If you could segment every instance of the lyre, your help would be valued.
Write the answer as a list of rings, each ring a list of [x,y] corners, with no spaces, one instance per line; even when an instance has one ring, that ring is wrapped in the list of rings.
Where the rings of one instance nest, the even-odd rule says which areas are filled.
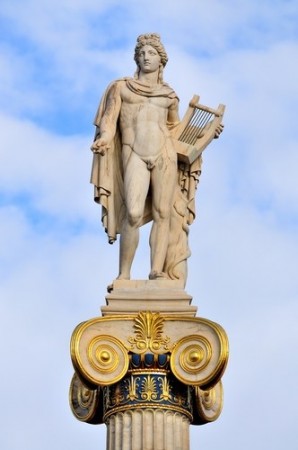
[[[173,130],[173,135],[175,146],[179,160],[188,164],[192,164],[201,154],[215,136],[217,127],[221,124],[225,108],[225,105],[220,104],[216,110],[199,103],[200,96],[194,95],[182,120],[175,130]]]

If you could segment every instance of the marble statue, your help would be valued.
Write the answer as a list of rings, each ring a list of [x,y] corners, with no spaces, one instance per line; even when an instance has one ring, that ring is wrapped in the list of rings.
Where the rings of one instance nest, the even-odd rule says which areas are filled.
[[[188,242],[188,230],[195,217],[195,194],[201,171],[203,150],[222,133],[224,105],[219,105],[216,110],[200,104],[198,95],[193,97],[183,118],[179,119],[178,110],[179,100],[174,90],[163,81],[163,71],[168,58],[158,34],[139,35],[135,49],[136,74],[134,78],[123,78],[112,82],[107,88],[100,103],[95,119],[96,133],[92,146],[93,160],[91,180],[95,190],[95,201],[102,206],[102,222],[111,244],[120,233],[119,276],[108,288],[105,305],[101,307],[102,316],[81,322],[73,332],[70,345],[71,357],[75,373],[70,386],[69,400],[72,412],[78,420],[95,425],[105,423],[107,430],[107,448],[114,450],[122,448],[129,450],[190,450],[190,425],[202,425],[218,419],[223,406],[223,389],[221,380],[228,362],[229,351],[227,334],[220,325],[202,317],[196,317],[197,306],[191,305],[192,297],[184,290],[187,274],[187,260],[190,254]],[[151,261],[149,280],[130,280],[131,268],[138,245],[140,227],[151,220],[153,224],[150,237]]]
[[[107,88],[100,103],[95,119],[96,132],[94,141],[91,148],[94,153],[91,180],[95,189],[95,199],[102,207],[102,222],[111,244],[120,233],[119,279],[130,279],[131,268],[139,240],[139,228],[149,221],[153,221],[150,237],[151,259],[151,270],[148,279],[182,279],[185,283],[187,275],[186,261],[190,254],[188,243],[188,228],[195,216],[194,196],[201,169],[201,153],[197,153],[193,161],[180,157],[176,145],[175,133],[181,123],[178,112],[179,100],[174,90],[163,81],[163,70],[169,58],[157,33],[139,35],[136,45],[134,57],[137,67],[134,78],[127,77],[112,82]],[[218,137],[224,127],[220,123],[215,129],[212,137]]]

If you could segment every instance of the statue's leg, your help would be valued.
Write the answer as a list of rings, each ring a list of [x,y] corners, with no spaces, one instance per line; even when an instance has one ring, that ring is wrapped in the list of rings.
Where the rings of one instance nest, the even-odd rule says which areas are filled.
[[[130,151],[129,157],[124,162],[124,191],[126,207],[126,215],[122,226],[120,242],[119,274],[117,279],[130,279],[130,273],[132,264],[139,241],[139,228],[143,213],[150,182],[150,173],[147,169],[146,165],[134,152]]]
[[[172,210],[175,189],[177,182],[177,168],[176,161],[170,160],[167,158],[161,157],[152,171],[151,177],[152,193],[152,204],[153,224],[150,237],[151,257],[151,271],[149,277],[151,279],[166,277],[162,272],[167,252],[169,239],[170,222],[171,208]]]

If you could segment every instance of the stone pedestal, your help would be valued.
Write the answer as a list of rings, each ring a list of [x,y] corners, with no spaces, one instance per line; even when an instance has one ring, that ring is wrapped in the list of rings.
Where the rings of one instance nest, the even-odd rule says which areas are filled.
[[[106,297],[106,306],[101,307],[101,311],[103,316],[111,315],[136,314],[141,311],[147,311],[158,312],[163,315],[177,315],[182,316],[195,317],[197,310],[196,306],[191,306],[192,297],[185,292],[182,281],[164,280],[114,280],[111,291]]]
[[[74,331],[71,342],[71,355],[75,371],[70,390],[70,402],[72,410],[77,419],[90,423],[107,423],[107,450],[189,450],[189,424],[201,425],[215,420],[221,412],[223,393],[221,381],[228,359],[228,342],[226,334],[220,325],[203,318],[195,317],[196,308],[191,306],[191,297],[184,290],[181,283],[166,280],[144,281],[132,281],[116,280],[113,284],[113,288],[106,297],[106,305],[101,308],[102,316],[81,323]]]

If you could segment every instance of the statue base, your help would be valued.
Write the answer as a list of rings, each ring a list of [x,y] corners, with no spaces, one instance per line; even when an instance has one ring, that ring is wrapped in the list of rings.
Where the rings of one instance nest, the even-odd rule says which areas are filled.
[[[142,311],[148,311],[157,312],[163,315],[171,316],[196,317],[197,307],[191,305],[192,297],[185,292],[183,281],[175,280],[114,280],[110,292],[106,297],[106,306],[101,307],[102,316],[115,315],[135,315]]]

